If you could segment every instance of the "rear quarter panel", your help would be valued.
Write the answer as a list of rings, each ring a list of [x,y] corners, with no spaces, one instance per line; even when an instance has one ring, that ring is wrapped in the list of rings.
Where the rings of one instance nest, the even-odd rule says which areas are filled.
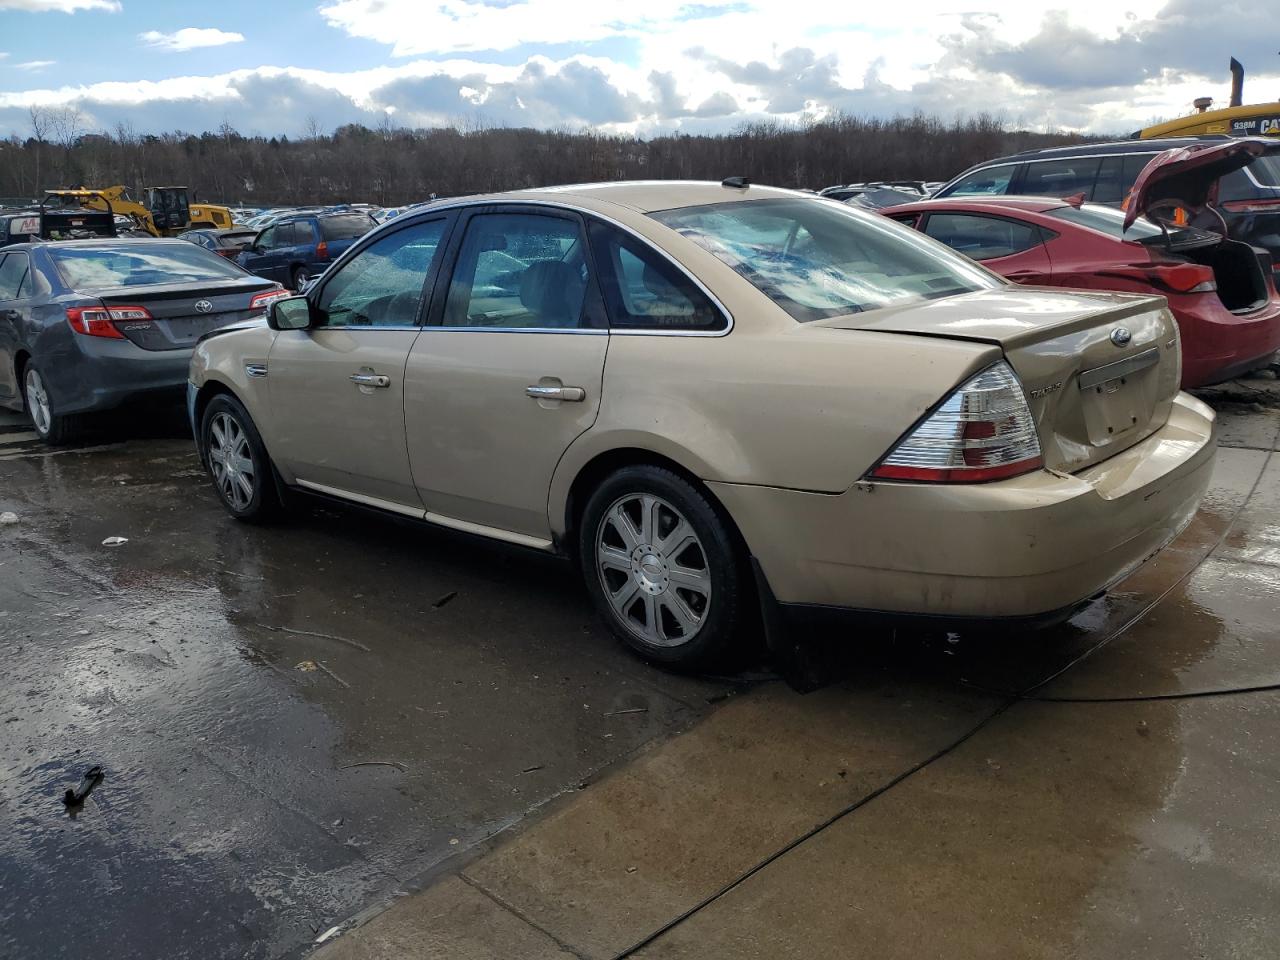
[[[550,491],[551,525],[558,535],[567,529],[566,509],[569,489],[580,471],[596,457],[622,448],[650,451],[676,462],[703,480],[835,493],[847,490],[926,412],[958,384],[1002,355],[997,346],[918,336],[817,328],[792,322],[789,329],[755,333],[738,329],[723,337],[611,336],[600,411],[595,425],[571,445],[558,466]]]

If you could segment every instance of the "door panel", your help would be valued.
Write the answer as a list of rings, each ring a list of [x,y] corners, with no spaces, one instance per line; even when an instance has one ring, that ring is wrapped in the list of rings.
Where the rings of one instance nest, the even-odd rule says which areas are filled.
[[[550,538],[546,503],[552,475],[564,450],[594,422],[599,408],[604,362],[609,339],[605,332],[493,332],[425,328],[414,345],[405,374],[405,416],[411,469],[428,512],[539,538]],[[527,393],[530,387],[580,387],[584,394],[581,400],[536,399]]]
[[[268,372],[273,411],[272,456],[300,480],[421,510],[421,503],[412,483],[405,443],[403,405],[405,360],[418,334],[416,330],[338,328],[279,332],[269,353]],[[387,378],[385,386],[372,386],[351,381],[353,374]]]
[[[28,259],[25,254],[5,254],[0,250],[0,399],[8,400],[17,397],[19,393],[14,362],[18,338],[18,325],[21,318],[20,309],[24,304],[18,298],[28,271]]]
[[[550,538],[546,501],[554,468],[567,447],[594,422],[599,406],[608,338],[599,292],[589,270],[582,221],[575,215],[538,208],[502,207],[469,216],[448,285],[441,284],[436,308],[444,325],[426,326],[411,351],[405,375],[405,416],[411,469],[428,514],[545,540]]]
[[[404,371],[409,352],[419,334],[420,305],[431,292],[451,217],[409,223],[376,239],[336,270],[310,295],[321,325],[306,331],[280,331],[269,354],[268,372],[273,411],[271,446],[273,456],[302,482],[330,488],[356,498],[372,498],[421,516],[422,506],[411,476],[405,438],[404,409]]]

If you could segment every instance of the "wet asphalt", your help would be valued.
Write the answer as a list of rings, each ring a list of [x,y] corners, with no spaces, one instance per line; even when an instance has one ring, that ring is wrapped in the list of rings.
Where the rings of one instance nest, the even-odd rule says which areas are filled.
[[[20,432],[16,418],[6,418],[0,432],[0,510],[19,517],[0,533],[0,958],[111,956],[115,957],[296,957],[327,927],[399,890],[655,740],[690,726],[741,681],[687,679],[651,669],[625,653],[599,628],[568,567],[557,561],[314,502],[275,527],[233,523],[217,504],[177,414],[111,425],[89,444],[49,451]],[[61,797],[97,764],[106,776],[77,810],[65,808]]]
[[[937,910],[976,879],[945,853],[949,843],[1000,880],[981,904],[961,903],[969,946],[1000,944],[1004,956],[1041,954],[994,934],[989,917],[1027,897],[1034,923],[1078,932],[1080,902],[1119,929],[1141,883],[1105,872],[1107,843],[1131,821],[1150,822],[1146,845],[1176,849],[1210,833],[1223,808],[1268,824],[1277,800],[1264,733],[1240,748],[1240,718],[1205,704],[1194,745],[1166,734],[1176,708],[1158,703],[1099,721],[1010,698],[1017,691],[1072,698],[1147,695],[1280,681],[1276,634],[1280,413],[1245,396],[1221,395],[1224,449],[1206,505],[1184,537],[1118,589],[1046,635],[821,636],[828,685],[802,698],[755,665],[734,677],[676,677],[636,662],[600,629],[569,569],[560,562],[313,501],[276,526],[246,528],[224,516],[174,415],[126,422],[74,449],[47,451],[0,418],[0,510],[18,514],[0,538],[0,956],[298,957],[330,928],[457,873],[465,896],[507,905],[580,956],[612,956],[639,943],[716,890],[725,891],[655,941],[654,955],[843,955],[844,921],[881,906],[884,940],[915,956],[938,951],[907,918],[927,886]],[[935,791],[910,800],[916,779],[870,810],[880,823],[825,859],[843,820],[741,886],[726,887],[857,798],[952,749],[977,751],[941,808]],[[1227,807],[1193,803],[1171,823],[1158,819],[1190,762],[1243,755],[1244,776],[1264,774]],[[1044,813],[1087,828],[1090,870],[1076,869],[1044,824]],[[61,800],[97,764],[105,776],[78,808]],[[1085,798],[1063,799],[1101,769],[1109,773]],[[831,952],[805,944],[825,922]],[[1269,879],[1246,892],[1266,900],[1277,892]],[[1075,949],[1066,933],[1045,956]],[[1269,875],[1263,843],[1254,872]],[[769,937],[791,930],[785,951]],[[1065,762],[1035,769],[1047,753]]]

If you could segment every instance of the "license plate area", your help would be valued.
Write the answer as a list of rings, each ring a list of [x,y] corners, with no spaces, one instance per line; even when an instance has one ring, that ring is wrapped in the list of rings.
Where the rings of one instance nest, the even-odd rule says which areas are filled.
[[[1127,358],[1082,372],[1078,379],[1083,416],[1089,441],[1093,446],[1105,446],[1135,431],[1144,429],[1151,420],[1156,404],[1158,391],[1159,349],[1152,348]]]

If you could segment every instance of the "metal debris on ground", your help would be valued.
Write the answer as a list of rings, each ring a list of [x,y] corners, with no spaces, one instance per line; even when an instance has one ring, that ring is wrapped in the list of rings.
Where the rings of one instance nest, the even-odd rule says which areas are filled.
[[[67,789],[63,798],[63,803],[68,807],[74,807],[82,804],[91,791],[103,780],[105,775],[101,766],[94,765],[85,773],[78,787],[74,789]]]
[[[646,707],[637,707],[608,712],[602,715],[608,717],[624,715],[630,714],[647,713],[649,709]]]
[[[117,546],[129,542],[128,538],[119,536],[106,537],[102,542],[102,546]]]
[[[9,525],[18,523],[19,519],[16,513],[8,511],[0,513],[0,525]]]
[[[373,766],[388,766],[396,769],[403,773],[407,772],[407,766],[399,761],[373,760],[375,761],[361,761],[345,765],[339,768],[344,770],[356,767]]]

